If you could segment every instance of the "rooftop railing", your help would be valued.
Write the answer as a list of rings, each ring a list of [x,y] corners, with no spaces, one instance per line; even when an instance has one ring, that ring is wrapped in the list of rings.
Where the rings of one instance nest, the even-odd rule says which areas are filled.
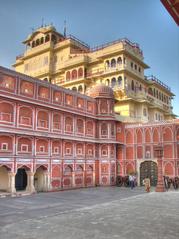
[[[70,34],[70,35],[67,36],[65,40],[68,39],[69,39],[73,40],[77,42],[81,45],[82,45],[87,48],[90,49],[90,46],[76,37]]]
[[[140,54],[143,56],[143,54],[142,50],[141,50],[139,45],[138,43],[134,43],[127,39],[127,38],[124,38],[120,39],[106,43],[99,46],[98,46],[91,48],[90,49],[91,52],[97,51],[109,46],[119,43],[123,43],[128,45],[132,47],[133,48],[138,49]]]
[[[148,76],[145,76],[145,79],[149,81],[153,81],[157,83],[165,88],[169,91],[171,92],[171,88],[161,81],[154,76],[152,75]]]

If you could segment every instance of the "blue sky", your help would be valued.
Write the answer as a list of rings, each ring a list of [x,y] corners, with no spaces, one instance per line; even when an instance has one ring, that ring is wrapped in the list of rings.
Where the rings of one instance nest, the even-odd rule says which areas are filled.
[[[64,19],[67,23],[67,33],[72,34],[89,44],[91,47],[121,38],[126,37],[131,41],[139,43],[144,53],[145,62],[151,67],[144,73],[147,75],[154,75],[169,86],[176,96],[173,103],[174,107],[174,112],[179,115],[179,28],[164,7],[159,0],[79,0],[33,0],[29,1],[19,0],[7,0],[0,2],[0,27],[1,31],[0,38],[0,65],[10,68],[12,63],[14,63],[16,55],[23,53],[24,47],[21,42],[32,32],[31,28],[36,28],[40,26],[43,18],[46,24],[53,23],[57,30],[63,33],[63,29]]]

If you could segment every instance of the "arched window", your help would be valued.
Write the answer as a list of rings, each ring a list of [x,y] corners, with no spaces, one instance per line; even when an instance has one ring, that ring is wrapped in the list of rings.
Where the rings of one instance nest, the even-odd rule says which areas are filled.
[[[138,144],[142,144],[143,140],[142,139],[142,131],[140,130],[139,129],[136,133],[137,138],[137,142]]]
[[[143,110],[143,115],[146,116],[147,116],[147,111],[145,107]]]
[[[134,87],[135,89],[134,85],[134,81],[132,80],[131,84],[131,88],[134,92]]]
[[[69,174],[67,173],[72,173],[72,171],[73,171],[71,166],[69,165],[67,165],[64,170],[65,175],[66,173]]]
[[[83,91],[83,89],[81,85],[78,87],[78,92],[82,93]]]
[[[89,165],[88,164],[87,169],[88,172],[92,172],[93,170],[93,166]]]
[[[120,57],[118,57],[117,62],[117,64],[121,65],[122,63],[122,58]]]
[[[78,172],[83,172],[83,167],[81,165],[77,165],[76,170]]]
[[[108,68],[110,67],[110,63],[108,59],[105,63],[105,67]]]
[[[127,132],[126,133],[126,144],[130,144],[133,143],[133,134],[129,131]]]
[[[158,100],[158,90],[156,90],[156,96]]]
[[[79,68],[78,71],[78,78],[84,77],[83,76],[83,68]]]
[[[116,66],[116,61],[117,60],[113,59],[111,61],[111,67],[115,68]]]
[[[40,42],[42,45],[44,42],[44,38],[42,36]]]
[[[78,79],[77,78],[77,70],[73,70],[72,73],[72,80]]]
[[[111,82],[111,86],[112,88],[115,87],[116,83],[116,78],[112,78]]]
[[[73,87],[72,90],[73,91],[77,92],[77,88],[75,87]]]
[[[155,97],[156,96],[155,87],[153,90],[153,96]]]
[[[153,93],[152,88],[149,88],[148,90],[148,94],[153,95]]]
[[[69,81],[71,77],[70,71],[67,71],[66,74],[66,81]]]
[[[110,82],[108,78],[106,81],[106,84],[108,87]]]
[[[51,40],[56,44],[57,41],[56,36],[52,34]]]
[[[179,141],[179,127],[177,130],[176,137],[177,141]]]
[[[48,42],[50,40],[50,36],[48,35],[46,35],[45,40],[45,42]]]
[[[39,39],[37,39],[36,42],[36,46],[40,45],[39,44]]]
[[[121,86],[122,84],[122,77],[120,75],[118,78],[118,86]]]
[[[161,101],[161,92],[159,92],[159,98]]]
[[[173,136],[171,128],[167,127],[169,128],[163,128],[163,141],[166,142],[164,141],[168,142],[170,142],[168,141],[172,142],[172,136]]]
[[[145,142],[150,143],[151,141],[151,137],[150,130],[148,128],[145,132]]]
[[[33,40],[32,44],[32,48],[35,47],[35,42]]]
[[[158,129],[154,129],[153,134],[153,141],[154,143],[158,143],[159,141],[159,134]]]

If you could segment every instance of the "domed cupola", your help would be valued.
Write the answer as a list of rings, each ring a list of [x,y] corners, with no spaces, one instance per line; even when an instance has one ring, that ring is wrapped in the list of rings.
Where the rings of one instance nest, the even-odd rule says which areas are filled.
[[[114,116],[114,97],[113,90],[109,87],[103,84],[99,84],[91,88],[87,91],[87,95],[91,97],[96,99],[97,105],[97,115],[99,115],[107,117],[109,116],[110,118]]]
[[[97,84],[99,85],[95,85],[95,86],[88,89],[87,94],[89,96],[95,98],[114,98],[114,94],[112,89],[104,84]]]

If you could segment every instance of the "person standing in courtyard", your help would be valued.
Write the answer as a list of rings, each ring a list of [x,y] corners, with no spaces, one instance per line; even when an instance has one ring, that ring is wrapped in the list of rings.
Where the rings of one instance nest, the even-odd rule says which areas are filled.
[[[132,174],[130,174],[129,177],[129,184],[132,190],[134,187],[134,178]]]
[[[146,192],[150,192],[150,181],[149,177],[148,177],[144,179],[143,181],[144,187],[145,185],[145,190]]]

